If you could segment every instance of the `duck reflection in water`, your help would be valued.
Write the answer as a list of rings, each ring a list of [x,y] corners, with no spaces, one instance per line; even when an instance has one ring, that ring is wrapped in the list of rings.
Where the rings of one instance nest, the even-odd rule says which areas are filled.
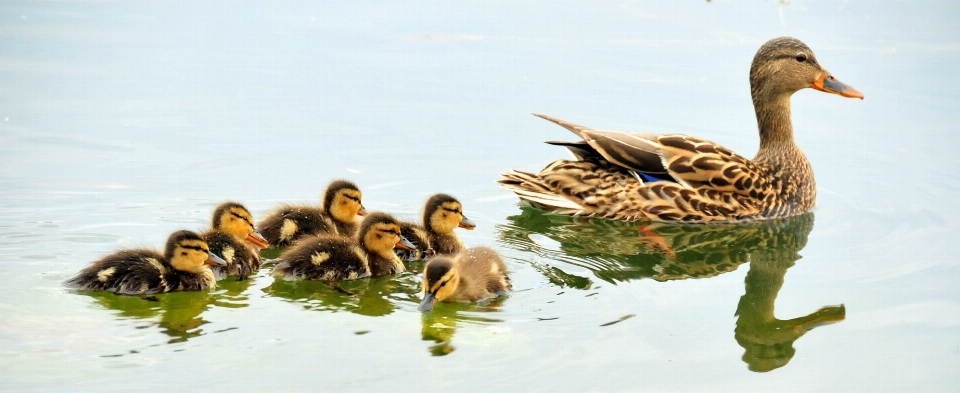
[[[793,343],[807,332],[816,327],[841,321],[845,318],[845,306],[828,306],[808,315],[787,320],[777,319],[774,314],[774,306],[777,295],[784,282],[784,277],[788,268],[794,265],[794,261],[800,257],[794,251],[782,250],[782,252],[758,252],[751,263],[745,280],[746,292],[741,298],[736,313],[738,317],[735,330],[735,338],[745,352],[742,358],[752,372],[766,372],[785,366],[795,354]]]
[[[612,283],[646,278],[663,281],[713,277],[736,269],[742,264],[749,262],[750,269],[746,276],[745,294],[741,297],[736,313],[735,339],[746,351],[742,358],[750,370],[760,372],[769,371],[786,365],[794,355],[793,342],[815,327],[845,319],[845,306],[829,306],[805,316],[787,320],[777,319],[774,315],[774,304],[788,268],[794,265],[813,227],[814,217],[812,213],[785,219],[714,225],[694,225],[630,222],[551,215],[533,207],[523,207],[520,215],[508,217],[508,223],[499,226],[499,242],[507,248],[535,254],[544,259],[562,261],[588,270],[597,278]],[[561,267],[532,262],[533,266],[557,286],[587,289],[592,285],[591,279],[563,272]]]
[[[305,280],[299,281],[277,280],[262,290],[269,295],[285,299],[290,302],[302,305],[304,309],[320,311],[337,312],[345,311],[368,316],[381,316],[393,313],[398,303],[419,302],[418,281],[416,276],[409,272],[405,272],[398,275],[373,278],[334,282]]]
[[[427,313],[422,313],[422,341],[433,341],[434,345],[428,346],[428,352],[433,356],[444,356],[453,352],[456,348],[453,344],[453,338],[458,329],[458,324],[494,327],[503,322],[503,320],[481,316],[483,313],[498,312],[506,297],[499,297],[485,300],[479,303],[447,303],[442,307],[436,308]],[[489,334],[481,336],[489,338]]]
[[[201,315],[212,306],[231,308],[248,307],[248,297],[244,291],[250,286],[250,280],[240,281],[231,278],[218,282],[218,288],[210,292],[173,292],[161,294],[139,296],[119,295],[104,291],[86,291],[81,293],[92,298],[99,304],[109,309],[118,311],[117,316],[124,319],[156,320],[149,323],[158,326],[162,332],[170,337],[168,344],[183,342],[207,333],[201,327],[209,322]]]

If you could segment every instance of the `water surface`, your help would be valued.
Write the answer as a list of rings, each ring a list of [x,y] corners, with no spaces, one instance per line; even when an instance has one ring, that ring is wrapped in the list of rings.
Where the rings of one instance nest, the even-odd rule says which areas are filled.
[[[952,2],[793,1],[787,2],[425,2],[363,3],[264,2],[3,2],[0,17],[0,390],[116,390],[170,387],[240,391],[295,389],[405,390],[792,391],[955,391],[960,384],[960,266],[954,245],[960,223],[958,158],[960,33],[955,22],[960,6]],[[172,230],[206,228],[212,209],[223,200],[240,200],[259,218],[281,202],[318,203],[323,186],[334,178],[349,178],[362,187],[365,207],[414,219],[429,195],[443,191],[459,197],[478,229],[460,234],[468,245],[489,245],[504,254],[515,289],[509,296],[481,304],[443,304],[427,315],[417,312],[419,275],[414,271],[394,277],[343,283],[343,291],[322,284],[275,282],[264,269],[248,281],[223,281],[214,291],[133,297],[67,291],[59,285],[91,261],[118,248],[161,245]],[[862,102],[805,90],[792,98],[796,138],[815,168],[819,193],[816,212],[787,220],[718,226],[675,226],[555,217],[525,206],[493,181],[507,169],[535,170],[568,153],[540,142],[572,137],[567,131],[528,114],[545,113],[595,128],[699,135],[751,157],[758,144],[747,82],[748,64],[763,41],[782,35],[796,36],[812,47],[822,65],[867,96]]]

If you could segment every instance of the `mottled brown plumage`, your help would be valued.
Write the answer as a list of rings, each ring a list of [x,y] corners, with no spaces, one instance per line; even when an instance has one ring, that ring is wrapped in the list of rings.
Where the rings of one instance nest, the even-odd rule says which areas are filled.
[[[330,235],[350,238],[355,235],[358,227],[357,216],[365,214],[361,200],[361,194],[357,186],[349,181],[337,180],[330,183],[323,194],[321,207],[302,205],[282,205],[267,215],[258,223],[257,228],[270,244],[277,247],[286,247],[291,245],[301,238],[308,236]]]
[[[504,174],[499,182],[523,199],[556,213],[631,220],[703,222],[790,217],[811,210],[815,204],[816,188],[812,168],[793,138],[789,98],[795,91],[808,87],[849,97],[863,98],[862,94],[839,82],[818,64],[811,50],[801,42],[793,38],[783,37],[768,41],[759,50],[753,61],[750,73],[751,91],[756,111],[761,142],[756,158],[750,160],[710,141],[687,135],[665,135],[595,130],[543,115],[536,115],[562,126],[583,139],[577,142],[548,142],[568,147],[578,160],[557,160],[537,174],[515,170]],[[651,175],[666,180],[646,179],[639,174]]]
[[[398,222],[391,216],[381,213],[374,213],[367,216],[360,225],[360,229],[355,239],[327,235],[306,237],[299,241],[276,260],[277,264],[271,274],[276,277],[291,280],[306,280],[339,281],[394,274],[399,273],[405,270],[403,263],[393,252],[394,247],[399,246],[412,247],[402,239]]]
[[[454,257],[442,256],[434,257],[425,265],[423,275],[423,283],[424,297],[419,307],[420,311],[430,311],[437,301],[460,302],[469,302],[502,295],[506,293],[511,287],[507,274],[506,266],[498,254],[492,249],[485,247],[476,247],[468,249]]]
[[[231,276],[243,281],[261,267],[260,249],[269,245],[260,233],[255,230],[252,216],[244,206],[235,202],[227,202],[218,206],[213,213],[211,223],[211,230],[206,231],[200,235],[207,243],[211,252],[225,260],[227,265],[211,267],[218,280]]]
[[[402,261],[417,261],[426,259],[434,255],[434,251],[431,244],[429,235],[423,226],[410,222],[400,222],[401,235],[413,245],[413,248],[409,250],[403,249],[395,249],[396,254]]]
[[[475,224],[464,215],[461,203],[455,198],[446,194],[435,194],[426,201],[422,214],[422,226],[408,222],[401,222],[401,230],[404,237],[414,244],[415,250],[398,250],[398,255],[403,259],[409,261],[426,259],[435,254],[456,254],[465,247],[454,230],[460,228],[471,230],[475,228]]]
[[[102,290],[131,295],[162,293],[176,291],[193,291],[211,289],[217,284],[214,274],[206,265],[226,263],[221,259],[210,253],[207,245],[198,234],[188,231],[177,231],[168,238],[164,253],[148,249],[122,250],[98,260],[63,284],[69,288],[83,290]]]
[[[367,253],[359,247],[355,240],[343,237],[326,235],[327,236],[313,236],[302,238],[293,246],[276,259],[276,265],[271,273],[275,277],[291,280],[343,281],[369,277],[370,271],[367,261]]]

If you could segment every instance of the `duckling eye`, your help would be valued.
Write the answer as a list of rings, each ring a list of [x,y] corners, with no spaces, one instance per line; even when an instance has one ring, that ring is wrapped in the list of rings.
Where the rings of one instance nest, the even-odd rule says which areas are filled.
[[[804,62],[807,60],[807,56],[805,54],[801,53],[796,56],[796,60],[799,62]]]
[[[231,215],[247,223],[252,225],[252,223],[247,218],[240,215],[236,213],[231,212]]]
[[[440,287],[444,287],[445,286],[447,282],[445,281],[446,282],[442,282],[440,285]]]

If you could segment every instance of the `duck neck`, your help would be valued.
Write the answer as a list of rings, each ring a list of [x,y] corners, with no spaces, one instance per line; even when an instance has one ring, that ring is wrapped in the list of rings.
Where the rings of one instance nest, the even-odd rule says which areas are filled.
[[[381,258],[386,261],[394,265],[394,267],[398,273],[405,270],[405,266],[400,258],[396,254],[393,249],[387,250],[381,250],[373,253]]]
[[[766,162],[773,160],[774,158],[797,152],[798,148],[794,139],[791,116],[790,94],[781,94],[773,96],[767,96],[755,90],[753,97],[760,137],[760,146],[755,161]]]

